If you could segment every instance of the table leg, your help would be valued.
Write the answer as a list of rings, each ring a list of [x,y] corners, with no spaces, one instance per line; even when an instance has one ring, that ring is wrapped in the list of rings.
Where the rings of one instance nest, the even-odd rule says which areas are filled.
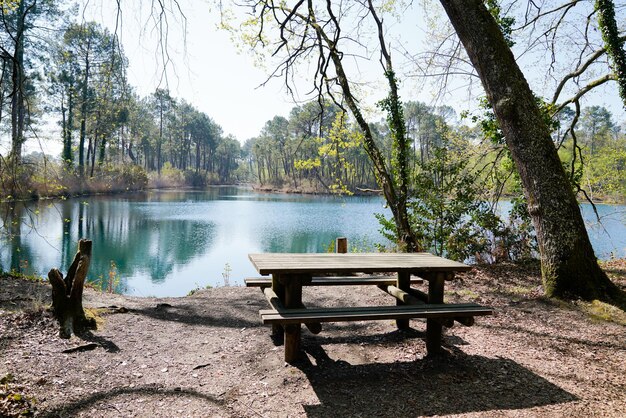
[[[408,291],[410,287],[410,273],[405,272],[401,271],[402,272],[398,272],[397,281],[397,287],[404,291]],[[396,324],[397,328],[403,330],[409,329],[409,319],[397,319]],[[405,303],[396,298],[396,305],[404,305]]]
[[[272,289],[276,294],[283,303],[285,299],[285,286],[281,283],[280,276],[276,274],[272,274]],[[284,340],[284,330],[282,324],[272,324],[272,340],[278,345],[282,344]]]
[[[301,330],[301,324],[289,324],[284,327],[285,355],[285,362],[291,363],[297,360],[300,356]],[[289,278],[283,281],[285,291],[284,298],[284,302],[285,308],[300,308],[302,304],[302,285],[301,278],[296,276],[289,276]]]
[[[432,319],[427,319],[426,346],[428,355],[435,355],[441,352],[442,326],[439,321]],[[446,273],[436,273],[431,275],[428,281],[428,304],[439,304],[443,303],[444,293],[444,286],[446,275]]]

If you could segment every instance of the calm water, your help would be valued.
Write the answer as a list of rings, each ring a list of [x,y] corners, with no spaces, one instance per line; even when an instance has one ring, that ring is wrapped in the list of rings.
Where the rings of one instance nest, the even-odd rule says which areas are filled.
[[[14,236],[11,241],[0,235],[0,267],[4,270],[12,269],[43,275],[51,268],[60,266],[62,271],[66,271],[75,253],[78,237],[85,237],[94,240],[94,254],[90,270],[90,280],[105,284],[112,278],[119,292],[143,296],[181,296],[198,287],[242,284],[244,277],[257,275],[246,255],[255,252],[325,252],[337,236],[347,236],[351,245],[363,250],[374,250],[376,243],[388,244],[378,233],[379,226],[372,213],[387,212],[380,197],[338,197],[273,194],[258,194],[248,189],[224,187],[203,192],[181,191],[160,191],[122,196],[95,197],[57,202],[41,202],[2,208],[2,220]],[[598,257],[626,256],[625,206],[598,206],[604,227],[597,225],[590,207],[584,204],[583,212],[589,223],[590,234]]]
[[[185,191],[160,191],[122,196],[95,197],[57,202],[39,202],[26,208],[18,206],[3,219],[16,235],[10,243],[3,236],[0,254],[0,266],[5,270],[14,269],[46,276],[50,268],[61,266],[63,273],[67,270],[75,253],[78,237],[85,237],[94,240],[94,254],[90,268],[90,281],[107,282],[111,276],[118,284],[118,292],[144,296],[186,295],[191,289],[208,285],[243,284],[243,278],[257,274],[246,256],[254,252],[325,252],[337,236],[347,236],[351,244],[365,250],[374,250],[374,243],[385,242],[379,235],[377,222],[372,213],[386,211],[379,197],[351,197],[347,198],[277,194],[260,194],[244,188],[222,187],[203,192]]]

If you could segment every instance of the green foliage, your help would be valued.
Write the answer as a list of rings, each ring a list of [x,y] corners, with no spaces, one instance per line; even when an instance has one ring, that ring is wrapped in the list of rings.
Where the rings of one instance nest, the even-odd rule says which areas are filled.
[[[101,290],[106,293],[112,294],[116,293],[120,293],[120,288],[121,280],[116,263],[112,260],[110,260],[110,265],[108,273],[108,278],[101,275],[98,278],[97,282]]]
[[[438,254],[462,261],[489,248],[490,244],[486,231],[495,229],[499,222],[486,203],[480,199],[476,176],[467,170],[468,160],[462,157],[461,147],[451,141],[446,137],[442,145],[434,148],[430,158],[419,169],[415,175],[414,186],[417,192],[409,204],[412,226],[418,230],[423,239],[422,246]]]
[[[4,10],[5,11],[14,11],[17,7],[20,1],[21,0],[0,0],[0,9]]]
[[[625,40],[620,39],[620,33],[617,24],[615,14],[615,6],[612,0],[596,0],[595,4],[595,8],[598,13],[598,22],[607,53],[611,60],[612,64],[612,68],[617,78],[621,98],[626,109],[626,52],[624,49]]]
[[[407,187],[409,174],[408,159],[410,152],[409,141],[407,140],[406,125],[404,116],[403,105],[400,99],[397,95],[397,88],[398,82],[392,70],[386,70],[385,75],[391,88],[388,96],[384,99],[378,102],[378,107],[385,112],[392,146],[391,163],[393,178],[397,188],[399,188],[401,193],[406,192],[403,189]]]
[[[206,174],[202,172],[192,171],[188,170],[183,173],[184,175],[184,181],[186,185],[196,188],[204,188],[209,185],[209,180]]]
[[[348,115],[344,112],[339,112],[336,115],[326,139],[318,137],[313,140],[318,146],[317,153],[318,155],[312,158],[297,160],[294,161],[294,167],[298,170],[319,170],[323,165],[328,169],[330,180],[328,185],[328,190],[334,194],[345,194],[350,195],[354,193],[349,187],[350,179],[354,178],[356,171],[355,163],[349,160],[349,155],[351,150],[361,147],[363,143],[363,136],[361,132],[351,127],[347,121]]]
[[[611,141],[600,147],[594,155],[587,155],[586,165],[586,169],[581,179],[581,183],[588,191],[591,196],[617,202],[623,202],[626,191],[626,137],[623,136],[618,139]]]
[[[187,296],[192,296],[202,290],[207,289],[212,289],[212,287],[211,285],[207,285],[203,287],[196,283],[196,287],[190,290],[187,294]]]
[[[600,106],[591,106],[582,109],[580,119],[575,134],[577,142],[575,147],[572,137],[568,138],[559,150],[559,155],[567,172],[569,172],[574,190],[578,193],[580,189],[584,190],[587,196],[595,200],[602,200],[610,202],[622,203],[626,194],[626,173],[624,169],[625,159],[624,150],[626,146],[626,136],[620,130],[613,121],[611,113],[605,108]]]
[[[15,185],[15,187],[4,187],[0,189],[0,200],[16,200],[74,196],[82,194],[133,191],[146,189],[148,182],[148,176],[144,168],[131,164],[114,165],[106,164],[96,168],[93,177],[82,179],[74,169],[69,168],[62,161],[54,162],[44,159],[40,159],[27,156],[24,160],[30,163],[20,166],[17,171],[9,174],[0,172],[0,184]],[[12,180],[16,178],[20,179],[16,183]]]
[[[503,35],[508,46],[511,47],[515,45],[512,36],[512,31],[515,20],[513,17],[507,16],[503,16],[502,13],[500,2],[499,0],[485,0],[485,4],[487,8],[496,21]]]
[[[412,176],[408,205],[408,210],[410,225],[416,236],[420,237],[420,248],[461,261],[489,251],[494,247],[494,236],[501,228],[501,222],[481,196],[477,173],[472,173],[468,166],[470,160],[465,156],[471,145],[459,136],[453,134],[444,123],[438,122],[439,143],[430,145],[428,156],[418,162]],[[381,225],[381,233],[392,242],[397,242],[397,228],[392,220],[378,213],[377,218]]]

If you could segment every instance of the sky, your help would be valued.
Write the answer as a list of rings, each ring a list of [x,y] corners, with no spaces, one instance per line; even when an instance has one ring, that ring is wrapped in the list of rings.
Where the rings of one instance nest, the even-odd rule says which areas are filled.
[[[178,0],[187,21],[173,20],[179,13],[170,14],[168,52],[172,54],[174,64],[167,69],[167,85],[175,97],[183,98],[214,119],[224,130],[225,134],[232,134],[242,142],[259,134],[266,121],[277,115],[287,116],[295,104],[284,88],[282,79],[275,79],[263,86],[271,69],[255,65],[253,57],[246,51],[239,53],[228,31],[218,29],[219,11],[215,1],[199,0]],[[161,56],[156,47],[154,25],[150,23],[148,12],[152,0],[139,0],[139,11],[136,0],[124,3],[120,36],[130,62],[129,73],[130,84],[136,87],[140,95],[150,95],[159,83],[163,86]],[[399,24],[392,16],[386,17],[385,22],[392,34],[391,39],[409,49],[417,50],[416,45],[424,45],[427,30],[420,8],[414,7],[405,12]],[[420,100],[430,104],[450,104],[459,112],[475,105],[475,97],[466,94],[465,83],[459,83],[456,91],[452,91],[437,103],[432,102],[439,92],[421,88],[405,78],[402,93],[404,100]],[[616,83],[610,83],[587,102],[608,107],[622,121],[626,116],[618,96]],[[114,20],[114,1],[89,0],[85,15],[106,22],[112,29]],[[377,54],[368,62],[360,60],[358,67],[354,65],[350,74],[355,74],[364,79],[376,79],[382,83]],[[535,73],[530,63],[525,70],[533,88],[539,90],[545,87],[542,79],[546,75]],[[300,100],[308,99],[304,94],[311,86],[305,75],[311,69],[303,67],[300,72]],[[379,90],[375,86],[367,93],[375,97],[365,98],[373,109],[373,103],[383,97],[375,96]],[[399,52],[392,52],[396,61],[402,63]],[[164,4],[170,4],[171,0],[165,0]],[[223,3],[232,5],[231,0]],[[430,2],[436,7],[438,2]]]
[[[129,59],[128,78],[131,85],[135,87],[140,96],[148,96],[158,86],[169,89],[172,96],[184,99],[209,116],[223,128],[225,134],[232,134],[241,141],[257,136],[265,122],[277,114],[286,115],[294,105],[286,95],[280,83],[271,83],[265,87],[259,87],[267,78],[266,70],[256,67],[250,55],[238,53],[228,31],[218,29],[219,13],[215,7],[202,0],[184,0],[180,1],[186,21],[174,19],[181,16],[175,11],[170,13],[167,48],[173,63],[168,65],[164,75],[162,55],[157,44],[157,32],[148,12],[150,0],[142,0],[142,10],[137,10],[135,1],[125,3],[133,7],[122,7],[122,25],[118,32],[126,55]],[[115,3],[91,1],[85,9],[85,18],[106,22],[110,29],[114,28],[114,10],[110,6]]]
[[[157,41],[155,21],[150,16],[151,0],[126,0],[121,2],[121,25],[115,30],[117,8],[111,0],[82,0],[82,5],[77,20],[95,20],[117,32],[129,61],[128,76],[129,82],[141,97],[153,93],[156,87],[169,88],[171,95],[179,99],[184,99],[209,116],[224,129],[224,134],[232,134],[242,142],[259,134],[265,122],[277,115],[288,117],[290,111],[296,104],[286,91],[281,80],[275,79],[263,86],[271,69],[256,65],[251,54],[244,50],[240,53],[231,38],[232,34],[218,27],[220,14],[215,1],[205,0],[178,0],[186,20],[181,19],[179,12],[168,13],[167,50],[173,64],[164,67]],[[464,83],[460,83],[436,103],[432,99],[439,96],[436,89],[424,89],[409,79],[404,79],[401,93],[403,100],[419,100],[430,104],[446,104],[455,107],[458,112],[476,106],[475,96],[469,95]],[[405,13],[400,23],[389,16],[385,22],[390,28],[394,42],[416,50],[415,45],[422,45],[426,36],[427,25],[418,9],[411,9]],[[597,104],[607,106],[618,120],[626,119],[618,97],[616,83],[611,83],[608,87],[602,88],[587,104]],[[358,64],[348,62],[350,73],[367,80],[373,73],[381,84],[379,56],[370,56],[371,60],[361,60]],[[371,110],[384,90],[370,84],[364,101]],[[312,85],[306,77],[307,66],[299,73],[300,101],[308,99],[303,93]],[[540,80],[543,76],[530,69],[525,72],[534,89],[542,89],[541,81],[533,82],[533,78]],[[53,153],[60,147],[59,141],[44,138],[44,150]],[[172,6],[172,0],[162,0],[164,4]],[[399,53],[395,52],[395,57],[400,62]],[[229,0],[223,3],[233,5]]]

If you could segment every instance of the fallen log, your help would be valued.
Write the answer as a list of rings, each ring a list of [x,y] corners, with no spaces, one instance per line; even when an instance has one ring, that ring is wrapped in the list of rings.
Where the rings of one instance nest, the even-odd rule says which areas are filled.
[[[87,329],[96,329],[96,322],[94,318],[87,318],[83,309],[82,300],[84,285],[90,263],[92,251],[92,240],[81,239],[78,244],[78,250],[70,267],[65,278],[58,269],[51,269],[48,275],[49,280],[52,286],[52,305],[55,316],[59,322],[60,326],[59,335],[62,338],[70,338],[72,333],[79,334],[83,332]]]

